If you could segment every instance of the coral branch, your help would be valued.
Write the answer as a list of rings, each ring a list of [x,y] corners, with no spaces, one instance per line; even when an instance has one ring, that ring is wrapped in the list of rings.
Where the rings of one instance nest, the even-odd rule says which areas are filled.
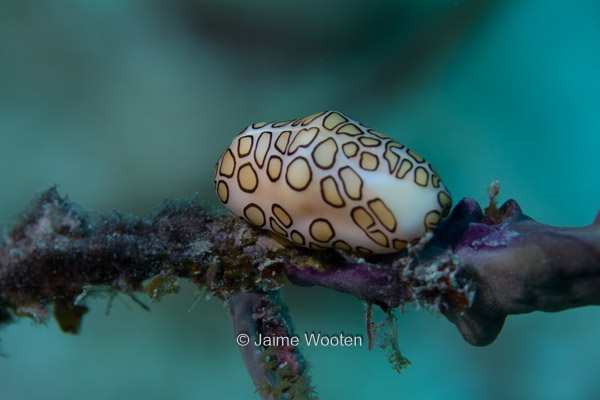
[[[255,345],[262,337],[274,340],[282,340],[277,338],[291,338],[294,332],[284,306],[277,291],[267,294],[239,292],[231,296],[228,303],[228,308],[234,331],[245,365],[258,391],[264,399],[305,399],[312,398],[314,392],[309,383],[306,365],[296,346],[286,343],[275,344],[264,347]]]
[[[468,342],[479,346],[491,343],[498,336],[507,315],[537,311],[558,311],[579,306],[600,304],[600,215],[591,226],[576,228],[551,227],[534,221],[522,213],[517,203],[511,200],[498,209],[493,201],[484,213],[474,200],[464,198],[434,233],[402,253],[364,258],[333,250],[316,252],[285,245],[239,218],[221,215],[197,198],[165,202],[151,215],[141,218],[115,213],[105,216],[83,211],[51,189],[40,195],[18,221],[6,228],[0,252],[0,322],[9,322],[13,316],[27,315],[39,321],[48,318],[47,305],[54,304],[54,315],[63,330],[75,333],[86,309],[83,303],[88,292],[97,287],[125,293],[130,296],[145,289],[152,300],[178,289],[176,278],[187,278],[209,293],[226,301],[235,334],[246,333],[253,342],[259,337],[291,336],[294,331],[277,292],[286,281],[299,285],[318,285],[348,293],[388,311],[412,303],[443,314],[455,324]],[[310,395],[306,365],[294,347],[249,345],[240,349],[249,372],[263,398],[291,398]],[[396,348],[392,354],[398,365],[406,363]]]
[[[188,278],[222,298],[240,290],[261,290],[267,287],[275,289],[280,286],[268,265],[257,265],[254,269],[252,262],[244,253],[248,245],[257,242],[257,232],[240,219],[229,217],[218,217],[216,212],[198,198],[164,202],[157,211],[146,218],[139,218],[115,212],[108,216],[81,211],[76,205],[60,197],[53,188],[41,194],[19,220],[6,230],[0,250],[0,302],[3,311],[9,310],[27,313],[40,318],[45,318],[44,306],[61,300],[72,305],[78,303],[94,287],[104,287],[131,295],[143,289],[143,280],[154,278],[147,287],[150,297],[160,297],[165,285],[173,284],[170,276]]]
[[[477,295],[472,306],[467,311],[451,307],[445,315],[455,323],[467,341],[475,345],[488,345],[498,336],[507,315],[541,311],[551,312],[589,305],[600,305],[600,222],[597,216],[593,224],[578,228],[553,227],[536,222],[524,215],[515,201],[507,201],[500,210],[500,221],[495,221],[483,215],[478,205],[473,200],[465,199],[456,207],[451,217],[440,228],[439,243],[451,245],[454,253],[462,265],[461,276],[474,282],[477,288]]]

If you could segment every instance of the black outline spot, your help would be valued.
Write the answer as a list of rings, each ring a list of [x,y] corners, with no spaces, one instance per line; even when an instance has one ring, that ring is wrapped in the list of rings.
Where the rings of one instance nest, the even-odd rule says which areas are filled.
[[[367,232],[367,236],[374,242],[378,245],[384,247],[389,247],[389,240],[387,236],[387,235],[380,230],[378,229],[375,230],[374,230]],[[378,233],[381,234],[385,240],[385,245],[383,245],[371,236]]]
[[[254,193],[258,187],[259,185],[259,179],[258,175],[250,162],[248,162],[242,165],[241,165],[239,169],[238,168],[237,181],[238,187],[243,191],[247,193]],[[241,183],[240,174],[242,170],[245,166],[249,166],[254,174],[256,178],[256,184],[254,188],[250,190],[245,189],[243,185]]]
[[[289,214],[281,205],[274,203],[271,209],[272,213],[282,225],[288,228],[293,224],[293,220]],[[275,211],[276,207],[280,209],[288,218],[290,220],[289,224],[285,224]]]
[[[417,164],[418,164],[422,163],[426,161],[423,157],[416,153],[414,150],[407,148],[407,154],[414,159]],[[420,159],[421,159],[421,161],[417,160]]]
[[[344,251],[351,251],[352,249],[352,248],[349,244],[342,240],[335,240],[337,241],[333,242],[331,246],[334,248]],[[339,243],[343,245],[348,247],[347,248],[340,248],[335,245]]]
[[[429,178],[429,173],[426,168],[420,166],[414,169],[414,182],[418,185],[423,187],[427,187],[428,186]],[[423,170],[425,172],[426,176],[425,183],[423,184],[417,181],[417,175],[419,170]]]
[[[430,163],[428,163],[429,169],[434,173],[432,174],[439,175],[439,173],[435,167]]]
[[[273,122],[275,121],[270,121],[268,122],[261,122],[253,123],[252,126],[253,129],[261,129]]]
[[[301,233],[296,230],[293,230],[290,235],[290,237],[294,243],[299,244],[297,245],[305,246],[306,241],[304,237]],[[294,234],[298,235],[302,239],[302,243],[300,243],[294,239]]]
[[[282,121],[273,123],[272,127],[275,128],[280,128],[285,126],[286,125],[291,124],[289,123],[296,121],[294,120],[289,120],[285,121]]]
[[[221,164],[219,168],[219,174],[225,177],[230,178],[234,175],[236,166],[236,158],[230,148],[228,148],[222,156],[220,160]],[[223,160],[228,152],[231,156],[233,160],[233,166],[231,174],[227,175],[228,174],[223,173],[222,168],[223,170]]]
[[[343,146],[342,144],[342,151],[347,158],[352,158],[356,156],[358,154],[359,150],[359,146],[355,142],[349,141],[350,142],[346,142]],[[348,155],[344,149],[345,145],[346,147],[348,145],[354,145],[356,149],[356,150],[353,155]]]
[[[427,232],[430,232],[434,230],[438,226],[441,219],[442,218],[441,213],[435,210],[431,210],[433,211],[428,212],[424,218],[424,225]],[[427,219],[430,214],[437,214],[438,218],[438,222],[436,222],[431,228],[427,223]]]
[[[312,174],[313,176],[312,169],[308,161],[305,157],[301,156],[299,156],[295,158],[288,164],[285,175],[286,183],[287,183],[289,187],[298,192],[303,191],[307,188],[312,181]],[[288,177],[290,167],[297,159],[303,159],[307,166],[309,171],[309,178],[305,186],[301,188],[300,189],[296,188],[290,184]]]
[[[294,138],[290,143],[288,147],[288,155],[292,155],[302,147],[307,148],[305,147],[309,147],[319,134],[320,130],[318,127],[311,127],[309,128],[303,128],[299,131],[298,131],[294,137]],[[304,131],[310,132],[310,131],[314,129],[318,130],[317,131],[308,143],[302,144],[297,145],[295,149],[291,152],[290,150],[292,146],[300,134]]]
[[[267,175],[270,181],[275,182],[280,178],[282,170],[283,170],[283,163],[281,157],[280,157],[276,155],[270,155],[268,163],[267,161],[267,165],[266,172],[267,170]],[[274,159],[278,159],[280,163],[279,173],[278,173],[277,177],[273,178],[270,173],[270,167],[271,161]]]
[[[360,128],[360,127],[353,123],[345,123],[345,124],[341,126],[336,130],[336,134],[341,135],[346,135],[352,137],[353,137],[365,134],[364,133]],[[348,126],[354,126],[360,132],[354,133],[340,132],[341,129]]]
[[[223,204],[227,204],[229,197],[229,189],[226,181],[222,180],[221,180],[216,184],[216,188],[217,196]],[[221,199],[221,198],[219,194],[219,186],[220,184],[224,184],[225,186],[226,194],[226,198],[225,200]]]
[[[400,165],[396,174],[396,178],[400,179],[404,179],[409,172],[413,169],[414,165],[411,161],[406,158],[404,158],[400,163]],[[405,161],[410,164],[410,167],[406,170],[402,176],[399,176],[400,171]]]
[[[353,208],[350,215],[355,225],[359,227],[367,236],[371,240],[378,245],[384,247],[389,247],[389,240],[387,236],[381,230],[377,229],[370,229],[376,225],[376,221],[363,206],[358,206]],[[364,211],[367,216],[371,219],[372,223],[368,227],[364,228],[358,223],[355,213],[358,209]],[[371,235],[376,233],[380,233],[385,239],[386,245],[383,245],[376,241]]]
[[[281,227],[273,217],[270,217],[269,220],[270,226],[272,231],[275,232],[275,233],[285,237],[288,237],[288,235],[286,231]],[[281,232],[277,230],[277,228],[281,230]]]
[[[378,169],[379,165],[379,157],[376,155],[372,153],[366,151],[362,151],[361,154],[359,164],[362,169],[368,171],[374,171]],[[375,157],[376,164],[374,168],[373,169],[364,167],[363,165],[364,157],[365,154],[372,156],[374,159]]]
[[[392,242],[392,247],[396,250],[400,251],[405,249],[408,245],[408,242],[404,240],[398,239],[393,239]],[[398,248],[395,243],[399,243],[403,245],[403,247],[402,248]]]
[[[265,214],[261,207],[254,203],[249,203],[243,210],[244,217],[250,222],[256,226],[261,227],[265,226],[266,220]],[[250,220],[250,219],[247,215],[247,210],[251,207],[255,207],[261,212],[263,219],[263,224],[259,225]]]
[[[402,158],[401,155],[396,153],[397,152],[392,151],[393,147],[395,149],[401,150],[404,146],[399,144],[393,140],[389,140],[385,145],[385,151],[383,155],[383,157],[388,163],[389,169],[389,173],[392,174],[398,166]],[[392,167],[392,162],[385,155],[389,153],[390,153],[397,157],[397,159],[393,166]]]
[[[356,251],[360,253],[364,253],[368,256],[370,256],[374,254],[375,253],[371,250],[364,247],[358,246],[356,247]]]
[[[314,147],[313,151],[311,152],[311,156],[316,166],[324,170],[331,169],[335,163],[339,147],[336,141],[331,137],[322,141]],[[332,141],[335,146],[335,150],[333,155],[332,160],[329,166],[323,166],[318,162],[316,156],[315,158],[315,153],[320,146],[324,145],[327,141]]]
[[[359,174],[356,173],[351,167],[347,166],[346,167],[340,168],[338,172],[338,175],[343,184],[345,193],[350,199],[355,200],[361,200],[363,196],[363,181]],[[349,169],[357,175],[360,181],[359,192],[359,197],[354,197],[349,194],[347,189],[346,187],[346,183],[342,177],[342,171],[346,169]]]
[[[280,153],[285,154],[286,151],[290,143],[290,139],[292,132],[293,131],[287,130],[280,133],[275,141],[274,146]],[[284,147],[283,150],[279,148],[279,143],[280,139],[287,133],[287,139]]]
[[[368,201],[367,204],[371,212],[374,214],[376,218],[380,223],[382,225],[390,232],[392,233],[396,230],[397,224],[396,218],[389,208],[387,206],[383,200],[379,198],[375,198],[375,199]],[[374,210],[371,205],[373,203],[377,201],[379,201],[391,216],[393,220],[393,225],[392,229],[388,228],[388,226],[380,219],[378,215]]]
[[[382,143],[380,139],[373,138],[365,136],[363,136],[358,139],[361,144],[366,147],[376,147],[381,145],[381,143]],[[363,142],[365,141],[370,141],[372,140],[376,142],[375,144],[367,144]]]
[[[305,126],[311,123],[327,112],[328,111],[322,111],[322,112],[304,117],[303,119],[302,117],[302,121],[301,125],[304,126]],[[310,119],[310,120],[308,119],[309,117]]]
[[[345,206],[346,204],[338,187],[336,179],[333,176],[329,175],[328,176],[320,180],[320,192],[322,197],[325,202],[333,207],[338,208],[346,207]],[[331,179],[333,182],[337,193],[341,201],[341,205],[337,205],[332,203],[328,201],[325,195],[323,187],[324,183],[326,179]]]
[[[244,157],[248,155],[252,150],[252,148],[254,144],[254,137],[251,135],[246,135],[244,136],[239,138],[238,141],[237,152],[239,157]],[[250,144],[248,152],[244,154],[241,153],[240,146],[242,139],[246,139],[244,138],[249,138],[250,140]]]
[[[309,248],[313,250],[326,250],[326,247],[324,247],[320,245],[316,244],[312,242],[309,242]]]
[[[309,227],[309,233],[312,238],[316,241],[320,243],[327,243],[335,237],[335,231],[332,225],[327,219],[323,218],[315,218],[311,223]],[[326,240],[321,240],[316,238],[312,232],[313,226],[313,225],[318,222],[323,222],[328,225],[328,226],[331,231],[331,236]]]
[[[338,126],[341,124],[344,124],[348,122],[348,119],[342,114],[336,111],[332,111],[323,119],[322,124],[323,128],[327,130],[333,130]],[[328,128],[326,125],[326,121],[329,117],[333,115],[333,114],[337,114],[342,117],[343,121],[340,122],[335,125],[332,126],[332,128]]]
[[[437,194],[438,203],[442,209],[442,217],[446,217],[449,213],[451,209],[452,205],[452,199],[450,193],[446,191],[442,190]],[[442,193],[449,197],[449,203],[445,206],[443,205],[440,197]]]
[[[369,213],[365,208],[361,206],[356,206],[358,207],[355,207],[351,210],[350,215],[352,219],[356,226],[357,226],[366,233],[367,233],[369,229],[375,225],[376,225],[376,221]],[[371,219],[371,224],[365,228],[364,228],[358,223],[357,219],[354,214],[359,209],[364,211],[368,217],[369,216]]]
[[[366,128],[367,132],[383,140],[390,139],[390,137],[380,132],[370,128]]]
[[[272,137],[272,132],[270,131],[263,131],[259,136],[256,143],[256,146],[253,153],[255,161],[260,170],[263,166],[267,157],[267,155],[270,149]],[[264,135],[268,135],[268,141],[262,162],[259,162],[259,160],[257,157],[257,153],[259,145],[261,139]]]

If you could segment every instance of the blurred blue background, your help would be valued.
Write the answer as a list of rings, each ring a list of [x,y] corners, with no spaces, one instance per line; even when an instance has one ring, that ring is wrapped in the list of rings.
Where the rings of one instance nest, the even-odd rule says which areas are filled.
[[[212,182],[213,164],[234,135],[250,122],[297,118],[327,109],[337,109],[417,150],[437,167],[456,202],[467,195],[485,203],[485,189],[493,179],[501,180],[501,202],[514,197],[532,218],[554,225],[589,225],[600,206],[600,45],[600,4],[593,1],[483,1],[307,0],[294,2],[221,0],[153,2],[137,0],[95,2],[13,0],[0,3],[0,220],[19,213],[36,192],[58,183],[60,191],[84,207],[104,212],[116,209],[140,215],[166,197],[186,197],[198,191],[216,203]],[[189,313],[196,290],[183,282],[183,292],[166,298],[145,313],[124,296],[117,299],[106,317],[107,296],[100,296],[86,303],[91,307],[79,336],[62,335],[53,320],[40,327],[25,319],[0,331],[2,349],[10,358],[0,360],[0,399],[141,399],[257,398],[234,341],[224,308],[218,300],[202,301]],[[399,346],[413,364],[400,376],[388,365],[382,351],[359,348],[303,348],[312,366],[313,381],[322,399],[459,398],[463,399],[600,398],[600,309],[589,307],[555,314],[538,313],[510,317],[496,342],[485,348],[471,347],[444,317],[414,310],[399,316]],[[364,334],[364,304],[349,296],[317,288],[285,287],[284,295],[298,331]]]

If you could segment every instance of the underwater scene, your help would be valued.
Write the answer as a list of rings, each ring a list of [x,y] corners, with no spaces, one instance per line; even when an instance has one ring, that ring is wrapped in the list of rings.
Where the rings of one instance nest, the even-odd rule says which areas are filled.
[[[600,301],[598,283],[600,184],[600,6],[597,2],[554,0],[539,2],[345,0],[277,2],[273,0],[61,1],[4,0],[0,2],[0,210],[4,238],[0,258],[0,399],[438,399],[600,399]],[[197,241],[207,266],[185,262],[185,274],[173,267],[183,242],[198,232],[197,225],[213,232],[215,243]],[[461,264],[459,254],[475,258],[493,246],[512,251],[506,269],[483,272]],[[136,217],[158,222],[165,243],[125,242],[126,233],[151,229]],[[445,259],[402,290],[388,291],[390,283],[407,278],[412,266]],[[298,340],[280,354],[256,332],[283,332]],[[465,247],[463,239],[482,232],[462,230],[475,220],[495,231]],[[92,236],[89,255],[79,259],[68,244]],[[146,265],[135,258],[146,248],[164,255],[156,265]],[[64,218],[59,242],[49,240],[58,217]],[[220,275],[220,286],[202,287],[198,279]],[[243,340],[262,340],[263,350],[252,353]],[[246,324],[260,320],[264,325],[248,338]],[[31,257],[14,243],[30,237]],[[520,263],[536,259],[541,268],[521,269]],[[259,287],[262,299],[238,298]],[[7,272],[16,258],[29,268]],[[48,275],[33,275],[43,261]],[[531,243],[516,250],[514,243],[529,238]],[[227,261],[240,271],[220,270]],[[239,216],[272,232],[255,229]],[[119,262],[122,273],[108,278]],[[66,292],[43,291],[53,285]],[[327,264],[349,267],[328,270]],[[553,227],[585,227],[578,231]]]

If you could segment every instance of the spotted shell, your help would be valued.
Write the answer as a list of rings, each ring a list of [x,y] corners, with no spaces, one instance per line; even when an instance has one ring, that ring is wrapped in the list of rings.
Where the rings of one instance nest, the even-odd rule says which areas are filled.
[[[363,254],[388,253],[401,250],[435,228],[442,217],[447,215],[451,206],[451,197],[435,169],[424,158],[405,146],[335,111],[327,111],[304,118],[281,122],[257,123],[249,126],[236,136],[217,162],[214,180],[217,196],[232,212],[258,226],[267,229],[302,246],[313,249],[332,247]]]

